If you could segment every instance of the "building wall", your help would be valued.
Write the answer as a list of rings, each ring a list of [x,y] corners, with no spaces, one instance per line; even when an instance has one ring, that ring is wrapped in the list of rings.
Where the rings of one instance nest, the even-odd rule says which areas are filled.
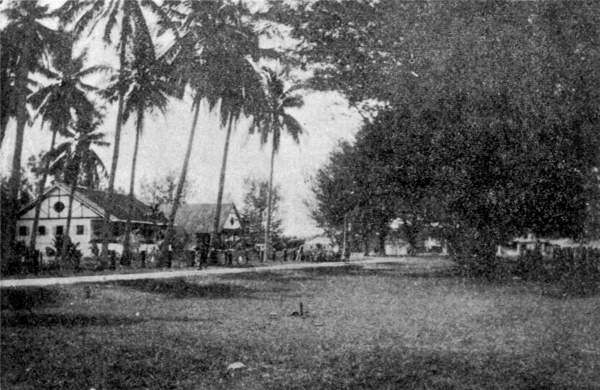
[[[45,248],[48,247],[54,248],[54,240],[57,233],[57,228],[61,226],[64,233],[66,226],[66,218],[44,218],[39,221],[37,238],[36,239],[36,249],[41,251],[45,258]],[[70,236],[73,242],[79,244],[78,248],[82,252],[83,256],[91,256],[90,241],[92,236],[91,219],[78,217],[71,220]],[[31,231],[33,224],[33,219],[20,219],[17,223],[17,240],[25,242],[28,246],[31,235]],[[41,233],[45,230],[45,234]]]
[[[65,233],[69,202],[69,195],[68,191],[60,187],[55,187],[42,202],[40,210],[40,214],[36,244],[36,249],[41,251],[44,256],[46,247],[54,248],[54,239],[57,233],[57,229],[62,226],[63,233]],[[92,234],[91,220],[100,218],[95,212],[74,198],[72,208],[72,214],[70,236],[74,243],[78,243],[83,256],[91,256],[90,241]],[[17,223],[17,240],[25,242],[28,246],[31,235],[31,231],[35,214],[35,208],[32,208],[20,217]]]
[[[241,225],[239,220],[235,212],[231,211],[227,218],[223,227],[225,229],[236,230],[241,228]]]

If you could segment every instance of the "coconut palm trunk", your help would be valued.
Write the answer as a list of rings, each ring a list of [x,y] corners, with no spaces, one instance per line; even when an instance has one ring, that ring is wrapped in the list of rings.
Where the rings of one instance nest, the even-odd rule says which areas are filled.
[[[34,213],[34,217],[31,235],[30,240],[30,249],[32,253],[35,253],[37,236],[42,202],[38,201],[36,205]],[[37,198],[39,201],[43,195],[47,180],[50,162],[47,158],[45,162],[43,168],[42,177],[38,185],[38,196]],[[51,153],[54,149],[56,142],[57,129],[53,129],[51,143],[49,152]]]
[[[137,115],[137,120],[135,137],[134,150],[130,177],[129,196],[129,201],[128,212],[125,230],[125,239],[123,251],[123,257],[128,264],[132,257],[131,249],[132,215],[134,203],[134,192],[136,172],[138,152],[139,150],[139,142],[144,124],[144,109],[139,107]]]
[[[189,135],[186,153],[184,159],[184,161],[180,176],[176,190],[174,200],[168,222],[167,230],[161,251],[161,262],[163,266],[167,258],[170,246],[172,242],[174,234],[174,225],[177,212],[181,199],[185,182],[194,139],[196,130],[196,127],[198,119],[200,106],[200,101],[194,103],[194,113],[193,120]],[[170,261],[168,265],[170,266]]]
[[[273,141],[271,154],[270,165],[270,170],[268,188],[267,215],[266,221],[264,241],[265,245],[263,257],[263,262],[267,261],[269,257],[270,237],[270,232],[272,212],[272,196],[274,164],[275,157],[277,146],[275,139],[275,132],[273,132]]]
[[[115,134],[112,159],[108,185],[108,190],[106,196],[108,205],[112,204],[114,189],[114,184],[118,162],[123,113],[124,103],[124,96],[125,92],[121,87],[119,91],[117,114],[115,130]],[[108,206],[104,211],[104,218],[103,229],[102,246],[101,265],[103,266],[108,263],[108,245],[109,235],[111,234],[110,213],[110,209]],[[120,78],[122,78],[124,71],[126,56],[126,41],[122,38],[120,42],[119,69]],[[126,18],[123,16],[122,24],[126,23]]]
[[[72,220],[72,211],[74,195],[76,188],[77,181],[76,176],[71,185],[70,190],[68,204],[68,209],[65,230],[63,235],[63,239],[61,251],[61,260],[63,264],[67,262],[68,256],[68,252],[69,244],[71,241],[70,229]]]
[[[21,181],[21,161],[24,137],[25,127],[27,120],[27,112],[26,108],[27,100],[28,64],[30,61],[30,50],[28,45],[24,45],[21,56],[17,74],[16,86],[17,98],[17,120],[15,144],[10,179],[10,201],[13,204],[7,205],[10,211],[7,232],[6,242],[10,244],[15,242],[18,207],[19,190]],[[9,255],[9,259],[13,260],[16,258]]]
[[[210,239],[210,247],[215,247],[217,235],[219,234],[219,229],[222,206],[222,202],[226,172],[227,163],[228,157],[228,153],[233,122],[233,118],[230,114],[227,130],[224,148],[222,163],[220,174],[216,209],[214,221],[213,228]]]

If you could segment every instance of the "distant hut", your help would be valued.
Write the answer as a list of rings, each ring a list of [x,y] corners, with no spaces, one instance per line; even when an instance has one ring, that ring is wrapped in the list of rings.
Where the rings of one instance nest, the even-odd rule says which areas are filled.
[[[208,245],[211,233],[213,233],[214,225],[214,220],[216,213],[216,204],[198,203],[194,204],[183,204],[178,210],[175,220],[175,225],[186,233],[194,237],[197,244],[201,244]],[[240,215],[234,203],[226,203],[222,205],[218,230],[217,232],[217,241],[224,247],[228,247],[240,237],[242,227]]]

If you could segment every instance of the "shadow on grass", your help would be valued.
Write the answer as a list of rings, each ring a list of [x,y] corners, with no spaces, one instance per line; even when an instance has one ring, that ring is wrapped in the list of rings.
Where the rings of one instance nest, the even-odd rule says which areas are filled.
[[[54,306],[58,306],[64,298],[64,292],[55,288],[29,287],[21,287],[17,288],[6,288],[0,290],[1,310],[21,311],[25,310],[30,311],[36,308]]]
[[[231,284],[221,283],[199,284],[191,283],[183,279],[166,279],[164,280],[137,280],[117,282],[118,285],[130,288],[147,293],[162,294],[172,298],[180,299],[191,298],[221,299],[240,298],[251,298],[251,296],[256,290],[242,286]]]
[[[358,276],[362,277],[367,276],[403,277],[422,278],[444,278],[456,276],[451,269],[440,268],[442,269],[433,269],[429,270],[409,265],[404,265],[394,264],[391,266],[383,266],[375,268],[359,266],[360,265],[351,265],[343,267],[321,268],[314,268],[302,269],[301,271],[307,275],[309,275],[313,278],[322,277],[351,276]]]
[[[160,317],[144,315],[140,317],[111,315],[107,314],[95,314],[67,313],[3,312],[0,323],[3,328],[12,327],[24,328],[45,327],[56,327],[71,328],[76,327],[99,326],[109,327],[113,326],[132,325],[150,321],[165,322],[210,322],[210,318],[198,318],[186,316],[176,316]]]
[[[246,273],[223,275],[219,279],[228,280],[262,281],[269,282],[283,283],[297,281],[300,282],[315,279],[306,275],[299,275],[292,273],[295,271],[283,271],[279,272],[267,271],[262,272],[250,272]]]
[[[1,321],[2,327],[62,327],[66,328],[92,326],[110,326],[129,325],[138,323],[144,321],[143,319],[134,317],[128,317],[100,314],[90,315],[78,313],[12,313],[7,315],[3,315]]]
[[[309,376],[303,375],[296,378],[292,375],[270,381],[264,388],[304,389],[308,388],[331,389],[479,389],[486,388],[543,389],[559,389],[592,388],[595,379],[579,375],[576,365],[547,357],[486,354],[408,350],[401,352],[376,349],[363,353],[352,353],[341,356],[330,357],[329,361],[321,362],[321,367],[327,367],[327,375],[313,375]]]
[[[156,389],[207,388],[207,384],[216,383],[222,378],[227,378],[224,368],[232,358],[232,349],[215,342],[210,342],[192,350],[188,347],[172,348],[168,346],[173,340],[151,342],[147,345],[135,345],[109,340],[104,341],[87,339],[85,343],[62,343],[58,345],[49,345],[13,343],[9,348],[4,350],[0,360],[2,371],[2,382],[7,388],[18,385],[22,388],[45,388],[78,389],[100,388],[115,389]]]

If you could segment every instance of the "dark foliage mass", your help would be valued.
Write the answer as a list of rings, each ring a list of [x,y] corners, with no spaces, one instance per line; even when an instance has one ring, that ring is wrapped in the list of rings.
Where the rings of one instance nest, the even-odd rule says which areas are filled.
[[[374,230],[368,224],[384,226],[393,218],[400,217],[413,229],[430,222],[440,223],[453,251],[462,256],[489,256],[498,243],[528,231],[539,235],[581,238],[595,234],[593,209],[597,201],[597,183],[600,65],[597,27],[600,23],[600,5],[594,2],[472,2],[460,1],[438,2],[338,2],[325,0],[295,11],[295,35],[304,40],[303,57],[319,62],[313,82],[315,87],[341,89],[354,105],[371,98],[380,104],[358,134],[355,143],[341,145],[315,179],[317,203],[315,215],[321,225],[340,230],[344,214],[352,213],[366,232]],[[275,13],[280,19],[292,23],[283,13]],[[414,232],[406,232],[409,243]],[[287,9],[280,3],[275,10]]]

